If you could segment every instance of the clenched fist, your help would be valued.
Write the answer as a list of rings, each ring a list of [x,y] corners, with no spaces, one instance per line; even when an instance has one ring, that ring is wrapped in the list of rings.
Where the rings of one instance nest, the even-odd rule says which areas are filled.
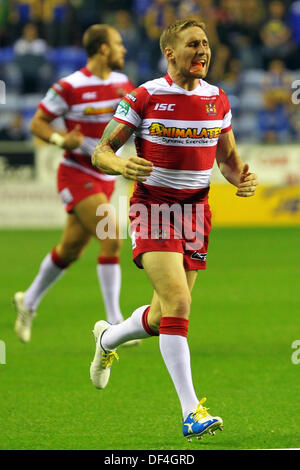
[[[249,165],[245,164],[242,171],[240,175],[240,182],[238,185],[236,195],[242,197],[249,197],[254,195],[257,187],[258,183],[257,175],[254,173],[250,173],[249,170]]]
[[[63,144],[63,148],[68,150],[72,150],[76,148],[81,146],[84,138],[84,136],[80,131],[80,126],[81,125],[77,124],[72,131],[69,132],[65,135]]]
[[[147,177],[152,173],[153,168],[153,164],[149,161],[139,157],[134,156],[124,159],[122,163],[123,163],[122,174],[125,178],[130,179],[136,181],[142,182],[146,181]]]

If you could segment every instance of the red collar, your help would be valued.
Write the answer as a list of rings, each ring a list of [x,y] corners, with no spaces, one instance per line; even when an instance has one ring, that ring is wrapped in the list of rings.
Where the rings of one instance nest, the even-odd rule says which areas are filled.
[[[170,75],[169,74],[168,72],[164,77],[166,81],[167,81],[170,86],[173,84],[173,81]]]
[[[81,72],[85,75],[89,77],[93,75],[92,74],[88,68],[87,67],[86,65],[85,67],[81,68],[80,71]]]

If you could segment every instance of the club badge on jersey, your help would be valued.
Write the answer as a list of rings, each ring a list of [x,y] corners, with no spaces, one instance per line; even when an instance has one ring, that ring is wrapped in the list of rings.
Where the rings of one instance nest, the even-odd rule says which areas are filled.
[[[206,111],[208,115],[215,115],[217,114],[216,105],[215,103],[210,103],[206,104]]]

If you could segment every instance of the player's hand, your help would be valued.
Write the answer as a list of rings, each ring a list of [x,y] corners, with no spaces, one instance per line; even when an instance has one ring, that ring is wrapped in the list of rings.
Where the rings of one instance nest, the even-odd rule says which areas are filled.
[[[135,156],[133,156],[123,160],[122,174],[125,178],[136,181],[140,182],[144,182],[149,177],[153,170],[153,166],[152,162],[142,158]]]
[[[84,135],[80,132],[80,126],[78,123],[74,128],[73,130],[66,134],[64,139],[63,148],[68,150],[72,150],[82,145],[84,139]]]
[[[240,182],[237,188],[238,188],[236,194],[237,196],[244,197],[249,197],[254,195],[255,193],[258,182],[257,175],[254,173],[250,173],[249,170],[249,165],[245,164],[242,171],[240,175]]]

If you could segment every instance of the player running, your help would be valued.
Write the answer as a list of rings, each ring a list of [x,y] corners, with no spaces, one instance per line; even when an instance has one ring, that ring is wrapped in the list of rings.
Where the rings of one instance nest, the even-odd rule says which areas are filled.
[[[131,202],[130,213],[134,262],[144,269],[154,289],[152,304],[137,308],[123,324],[110,326],[106,321],[98,321],[94,327],[96,350],[90,369],[90,377],[95,387],[103,389],[107,384],[113,359],[117,357],[116,348],[126,340],[159,335],[160,351],[173,382],[181,404],[183,420],[183,435],[189,439],[222,428],[223,422],[220,417],[210,415],[204,405],[205,398],[199,400],[193,385],[187,337],[191,302],[191,294],[199,269],[205,269],[211,218],[208,201],[210,178],[215,158],[224,177],[237,188],[236,195],[243,197],[254,196],[258,179],[242,161],[238,154],[231,125],[231,112],[229,103],[224,91],[204,81],[209,68],[211,52],[203,24],[194,20],[180,20],[169,26],[162,34],[160,41],[161,49],[169,63],[167,76],[147,82],[134,90],[122,100],[112,120],[108,125],[93,155],[93,164],[106,174],[121,175],[137,182]],[[136,147],[138,156],[120,160],[114,154],[133,132],[136,137]],[[168,222],[153,220],[154,209],[163,204],[171,210],[177,208]],[[182,215],[187,207],[191,210],[187,218]],[[178,217],[184,229],[179,233]],[[193,236],[186,236],[189,228]]]
[[[31,129],[35,135],[64,149],[65,153],[58,170],[57,184],[60,196],[67,212],[67,218],[61,240],[43,260],[36,278],[25,292],[17,292],[13,298],[18,313],[15,325],[15,330],[19,338],[26,343],[30,340],[32,321],[41,300],[51,286],[60,279],[70,265],[79,258],[92,236],[96,236],[96,226],[100,219],[95,214],[98,206],[108,202],[114,189],[115,176],[108,176],[91,165],[91,156],[107,124],[111,119],[122,97],[135,87],[125,74],[114,71],[123,68],[126,50],[118,31],[107,25],[93,25],[87,29],[83,37],[83,42],[88,59],[85,67],[60,80],[52,86],[40,104],[32,120]],[[119,259],[121,244],[119,239],[100,240],[100,251],[98,259],[97,272],[106,310],[107,320],[114,325],[124,320],[119,305],[121,278]],[[63,117],[67,131],[65,134],[57,133],[51,125],[52,121],[58,117]]]

